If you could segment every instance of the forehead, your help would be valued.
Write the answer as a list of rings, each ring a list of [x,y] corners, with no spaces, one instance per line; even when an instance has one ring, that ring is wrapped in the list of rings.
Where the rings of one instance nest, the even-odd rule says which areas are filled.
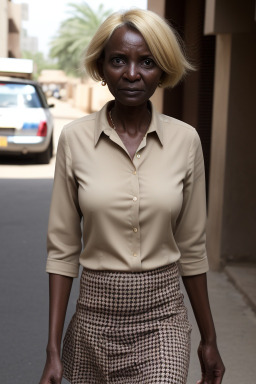
[[[133,28],[129,26],[125,25],[116,29],[108,41],[105,47],[105,53],[109,50],[128,50],[132,49],[141,51],[145,51],[150,52],[150,51],[147,44],[145,40],[139,31],[134,28]]]

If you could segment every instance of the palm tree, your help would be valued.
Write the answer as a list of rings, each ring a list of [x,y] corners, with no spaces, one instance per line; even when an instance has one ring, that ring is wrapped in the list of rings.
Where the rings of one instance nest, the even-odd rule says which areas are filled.
[[[53,58],[57,58],[59,63],[60,68],[71,74],[78,76],[81,65],[81,60],[82,54],[88,45],[92,37],[99,26],[112,11],[110,10],[104,10],[103,4],[101,4],[96,12],[84,1],[78,4],[74,3],[68,4],[70,8],[70,17],[62,22],[56,36],[52,39],[51,43],[50,56]]]

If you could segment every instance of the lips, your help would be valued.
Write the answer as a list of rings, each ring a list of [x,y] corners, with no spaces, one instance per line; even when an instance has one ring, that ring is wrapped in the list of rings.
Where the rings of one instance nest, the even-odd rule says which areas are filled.
[[[143,92],[143,90],[142,89],[130,88],[124,88],[120,89],[121,90],[119,91],[132,93],[135,92],[133,93],[138,92]]]

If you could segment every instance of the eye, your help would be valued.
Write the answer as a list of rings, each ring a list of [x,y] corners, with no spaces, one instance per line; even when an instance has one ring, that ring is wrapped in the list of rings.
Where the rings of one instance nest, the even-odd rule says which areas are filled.
[[[111,59],[112,64],[117,66],[122,65],[125,63],[123,59],[119,57],[115,57]]]
[[[155,63],[151,58],[147,58],[145,59],[144,59],[142,64],[146,67],[149,68],[153,67],[155,64]]]

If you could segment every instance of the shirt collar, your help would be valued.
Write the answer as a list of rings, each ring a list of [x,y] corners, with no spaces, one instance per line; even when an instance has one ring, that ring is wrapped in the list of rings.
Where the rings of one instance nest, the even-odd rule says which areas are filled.
[[[101,136],[102,132],[108,133],[109,134],[113,128],[111,128],[108,122],[107,115],[107,111],[110,109],[109,106],[115,102],[112,100],[104,105],[104,107],[98,112],[96,114],[95,126],[94,141],[95,146],[96,146]],[[163,129],[162,120],[160,117],[160,115],[156,110],[151,102],[148,103],[150,103],[150,107],[152,111],[152,116],[150,125],[147,133],[156,132],[158,138],[161,144],[163,145]]]

